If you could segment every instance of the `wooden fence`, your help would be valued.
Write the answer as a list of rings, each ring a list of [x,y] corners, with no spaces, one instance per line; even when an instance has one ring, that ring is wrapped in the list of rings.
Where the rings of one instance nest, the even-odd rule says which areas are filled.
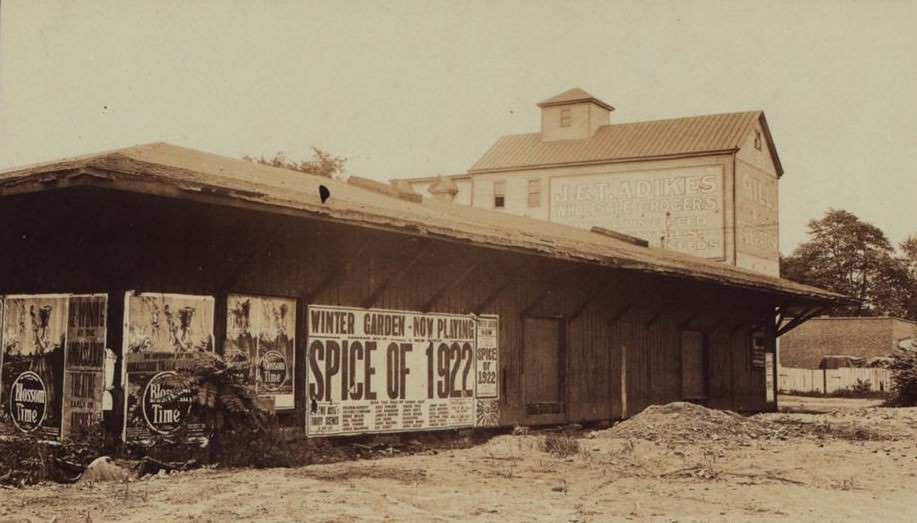
[[[859,384],[868,382],[872,391],[891,391],[892,385],[890,371],[884,368],[850,368],[828,369],[810,369],[783,367],[778,367],[778,388],[780,392],[810,392],[831,393],[846,390],[852,390]]]

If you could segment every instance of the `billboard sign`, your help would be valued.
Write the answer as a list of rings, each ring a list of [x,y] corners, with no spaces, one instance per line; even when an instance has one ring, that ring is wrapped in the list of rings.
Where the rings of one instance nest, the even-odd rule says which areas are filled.
[[[3,403],[14,424],[20,431],[32,434],[44,439],[59,440],[62,434],[62,416],[65,391],[64,386],[65,352],[69,295],[23,295],[6,297],[2,327],[2,372],[1,376]]]
[[[129,290],[125,297],[125,317],[123,382],[126,392],[123,440],[128,441],[146,440],[157,434],[170,434],[184,427],[188,436],[204,435],[206,427],[192,409],[190,389],[178,372],[188,368],[193,364],[195,354],[213,350],[214,298],[206,296],[150,293],[135,293]]]
[[[295,377],[296,299],[231,294],[227,298],[227,332],[224,358],[233,364],[242,380],[255,388],[259,396],[271,398],[276,409],[294,409],[293,387]]]
[[[475,426],[477,378],[484,361],[479,366],[477,356],[479,320],[474,316],[310,305],[307,309],[307,434],[311,436],[427,430],[467,427]],[[486,340],[485,344],[495,349],[487,352],[487,367],[497,367],[496,343]],[[481,390],[484,395],[496,397],[496,388],[488,385]],[[490,328],[496,334],[496,317],[488,317]]]

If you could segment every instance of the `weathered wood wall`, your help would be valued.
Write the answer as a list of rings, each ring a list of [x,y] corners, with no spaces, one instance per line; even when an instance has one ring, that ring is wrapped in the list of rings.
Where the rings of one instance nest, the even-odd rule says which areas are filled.
[[[690,329],[704,332],[707,403],[715,407],[745,410],[774,408],[765,402],[764,369],[752,368],[750,346],[752,324],[766,325],[769,350],[773,351],[773,298],[684,279],[665,278],[471,245],[444,238],[433,238],[291,216],[201,204],[138,194],[85,188],[6,198],[0,205],[2,253],[0,257],[0,294],[54,292],[110,292],[109,339],[113,348],[120,348],[123,294],[127,290],[211,295],[216,297],[216,347],[221,348],[225,334],[225,295],[232,292],[295,297],[299,302],[296,404],[302,416],[305,349],[303,312],[307,303],[453,313],[499,314],[500,318],[500,355],[501,421],[504,425],[612,419],[633,415],[648,405],[682,399],[680,331]],[[525,353],[549,345],[526,339],[525,318],[554,318],[560,324],[560,406],[534,409],[526,395],[525,370]]]

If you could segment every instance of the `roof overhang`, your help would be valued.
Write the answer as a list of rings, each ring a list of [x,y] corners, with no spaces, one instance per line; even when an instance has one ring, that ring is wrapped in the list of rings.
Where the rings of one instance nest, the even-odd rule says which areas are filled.
[[[770,300],[785,307],[819,307],[846,304],[850,301],[839,294],[671,251],[643,246],[586,230],[486,210],[435,202],[415,203],[349,185],[340,181],[277,169],[171,146],[156,144],[163,149],[141,154],[127,151],[0,172],[0,206],[4,197],[77,187],[95,187],[331,221],[361,227],[385,229],[405,234],[529,254],[670,278],[687,279],[769,295]],[[167,157],[171,152],[194,161],[152,161],[143,155]],[[326,185],[332,196],[325,204],[320,200],[317,188]]]

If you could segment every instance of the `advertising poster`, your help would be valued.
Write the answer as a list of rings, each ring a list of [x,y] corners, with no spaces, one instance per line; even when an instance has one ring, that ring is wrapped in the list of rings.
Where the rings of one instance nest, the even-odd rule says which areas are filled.
[[[761,369],[765,368],[765,358],[766,348],[764,336],[762,333],[753,333],[751,341],[751,359],[752,367],[755,368]]]
[[[477,318],[476,377],[476,398],[498,398],[498,383],[499,355],[497,347],[498,325],[498,317],[490,316]]]
[[[14,425],[21,432],[32,434],[43,439],[59,440],[61,436],[62,410],[64,390],[64,350],[67,327],[67,311],[68,297],[61,295],[35,295],[31,296],[8,296],[5,301],[2,328],[2,356],[0,356],[2,392],[0,401]]]
[[[272,398],[276,409],[294,409],[294,395],[293,391],[295,360],[296,303],[295,299],[241,295],[228,295],[227,300],[227,335],[224,358],[233,364],[245,381],[254,387],[259,396]]]
[[[107,295],[79,296],[70,296],[67,317],[67,333],[65,347],[65,361],[63,383],[64,396],[62,416],[62,435],[65,439],[71,432],[90,427],[93,423],[101,421],[103,396],[105,385],[103,376],[106,348]]]
[[[774,369],[774,354],[769,352],[765,354],[765,368],[766,402],[771,403],[775,402]]]
[[[307,434],[311,436],[443,429],[475,426],[475,400],[477,324],[474,316],[418,313],[413,312],[321,306],[309,306],[307,310]]]
[[[498,316],[479,316],[477,320],[477,341],[475,366],[476,370],[476,387],[475,426],[496,426],[499,422],[499,391],[498,387],[499,369],[498,331],[499,327]]]
[[[205,427],[195,415],[192,405],[191,390],[179,371],[188,367],[196,353],[213,350],[213,334],[214,302],[213,297],[166,294],[127,292],[125,300],[125,324],[124,342],[125,424],[123,436],[125,441],[145,440],[155,435],[167,435],[184,428],[190,437],[204,435]]]

